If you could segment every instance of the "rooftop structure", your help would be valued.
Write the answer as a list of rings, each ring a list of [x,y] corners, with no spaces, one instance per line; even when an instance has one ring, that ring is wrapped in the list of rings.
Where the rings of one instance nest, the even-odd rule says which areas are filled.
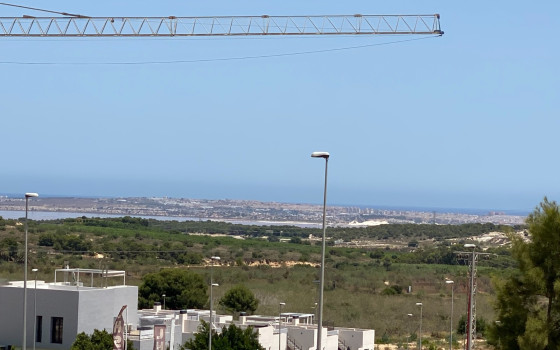
[[[286,312],[276,316],[257,315],[241,316],[235,321],[231,315],[216,315],[213,331],[220,333],[222,328],[233,324],[241,328],[252,327],[258,332],[259,342],[266,350],[316,350],[317,325],[313,323],[315,315],[306,313],[296,313]],[[165,325],[165,341],[170,350],[176,349],[194,336],[198,329],[201,320],[208,322],[210,315],[208,310],[191,309],[178,311],[174,310],[162,310],[160,303],[155,303],[154,309],[139,310],[139,327],[130,333],[129,338],[137,350],[153,350],[155,325]],[[323,350],[373,350],[375,342],[374,338],[375,334],[374,330],[350,328],[324,328],[322,334],[322,344]]]
[[[152,309],[138,310],[138,287],[125,285],[126,271],[83,269],[74,269],[67,267],[55,271],[54,281],[50,283],[36,280],[29,280],[27,327],[27,345],[35,343],[38,349],[69,349],[79,333],[92,334],[95,329],[111,332],[116,318],[123,305],[127,305],[125,321],[128,326],[128,336],[136,350],[154,350],[154,339],[161,335],[165,337],[165,348],[176,349],[194,336],[198,330],[202,320],[208,322],[210,318],[210,311],[197,309],[179,310],[165,310],[157,301]],[[313,314],[306,313],[283,312],[276,316],[256,315],[241,315],[237,321],[230,315],[214,315],[213,331],[220,333],[223,328],[233,324],[241,328],[253,327],[258,333],[259,342],[266,350],[317,350],[317,338],[318,328]],[[21,307],[23,300],[23,281],[16,281],[0,286],[0,344],[21,347],[23,318]],[[321,334],[323,350],[374,350],[374,330],[346,328],[323,327]]]
[[[46,349],[69,349],[79,333],[84,332],[90,335],[95,329],[112,331],[113,323],[122,306],[127,304],[127,323],[137,325],[138,288],[134,286],[125,286],[124,271],[72,269],[68,268],[62,269],[56,269],[54,282],[30,280],[28,284],[27,333],[27,345],[36,343],[37,348]],[[0,344],[11,345],[21,347],[23,317],[21,307],[23,300],[23,281],[14,281],[0,287]],[[123,277],[123,284],[111,285],[115,281],[109,281],[108,277]],[[56,281],[62,273],[62,281]]]

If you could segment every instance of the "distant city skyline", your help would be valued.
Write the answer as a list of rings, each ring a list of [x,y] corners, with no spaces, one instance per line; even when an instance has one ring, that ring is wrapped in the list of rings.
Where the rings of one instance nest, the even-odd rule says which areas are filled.
[[[251,200],[156,197],[52,197],[44,196],[34,200],[32,208],[32,219],[43,220],[88,216],[106,216],[113,217],[132,216],[160,220],[190,220],[197,221],[204,220],[225,221],[249,225],[294,225],[304,227],[314,227],[321,224],[322,204],[271,202]],[[364,226],[384,224],[444,224],[491,223],[501,225],[516,225],[524,223],[527,213],[521,213],[493,210],[445,208],[378,207],[370,206],[350,206],[331,204],[327,210],[328,226]],[[25,208],[23,199],[19,196],[0,196],[0,216],[4,218],[19,218]]]
[[[538,204],[540,200],[533,205],[525,207],[476,206],[466,206],[460,207],[451,205],[447,206],[431,205],[419,205],[395,202],[396,203],[363,203],[337,202],[329,201],[328,205],[335,206],[354,207],[378,209],[424,211],[449,212],[485,214],[490,211],[502,211],[510,215],[525,215],[531,212]],[[292,200],[266,199],[265,197],[256,195],[254,198],[248,198],[221,196],[210,197],[178,195],[170,195],[166,194],[162,195],[102,195],[72,194],[61,194],[43,193],[39,195],[46,198],[61,197],[92,198],[163,198],[161,197],[176,198],[210,200],[221,200],[219,199],[271,202],[319,205],[323,203],[317,200],[302,201]],[[0,193],[0,196],[7,196],[13,198],[23,197],[23,193],[6,193]]]
[[[320,203],[322,199],[324,162],[309,157],[313,151],[330,151],[327,204],[431,208],[473,208],[530,212],[545,197],[559,201],[557,148],[560,54],[556,36],[560,3],[549,0],[536,5],[518,0],[504,4],[477,0],[465,3],[436,0],[375,3],[363,0],[334,2],[288,0],[274,3],[253,0],[200,2],[109,2],[81,3],[65,0],[42,5],[52,10],[91,16],[163,16],[365,14],[441,14],[442,37],[367,36],[185,39],[65,38],[0,38],[2,47],[0,96],[2,167],[0,174],[0,193],[34,192],[64,196],[223,198],[300,203]],[[30,10],[0,6],[2,16],[45,16]],[[21,0],[21,6],[36,6],[31,0]]]

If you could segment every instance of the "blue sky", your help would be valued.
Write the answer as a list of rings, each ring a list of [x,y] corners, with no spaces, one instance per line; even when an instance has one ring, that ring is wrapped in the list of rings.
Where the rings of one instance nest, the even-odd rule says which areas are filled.
[[[143,39],[0,39],[1,51],[0,62],[98,63],[191,60],[280,54],[390,43],[365,48],[271,58],[154,65],[102,65],[80,64],[30,65],[0,63],[0,147],[2,154],[0,193],[36,192],[52,195],[127,196],[252,199],[269,201],[322,203],[324,161],[310,158],[311,151],[330,151],[328,203],[336,204],[531,210],[545,195],[554,200],[560,199],[558,156],[559,50],[558,35],[560,3],[556,1],[527,2],[449,1],[226,1],[101,1],[89,2],[59,1],[47,4],[49,9],[93,16],[161,16],[363,14],[440,14],[444,37],[401,42],[414,37],[387,36],[291,38]],[[28,10],[0,6],[0,16],[41,15]],[[32,1],[18,1],[19,5],[38,6]]]

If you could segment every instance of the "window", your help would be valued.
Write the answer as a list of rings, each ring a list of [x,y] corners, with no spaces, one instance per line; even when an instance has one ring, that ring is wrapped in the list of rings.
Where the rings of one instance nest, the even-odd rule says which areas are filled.
[[[42,342],[42,316],[36,316],[36,328],[35,341],[38,342]]]
[[[62,344],[63,336],[63,318],[61,317],[52,317],[51,320],[51,343],[53,343]]]

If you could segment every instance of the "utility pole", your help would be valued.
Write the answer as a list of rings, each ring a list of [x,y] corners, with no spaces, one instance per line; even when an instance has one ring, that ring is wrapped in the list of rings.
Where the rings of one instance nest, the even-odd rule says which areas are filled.
[[[491,255],[488,253],[476,252],[476,244],[465,244],[464,247],[472,249],[472,251],[463,251],[455,252],[458,256],[460,258],[468,261],[469,267],[469,284],[467,302],[467,314],[466,337],[465,350],[474,350],[476,338],[476,292],[477,288],[476,281],[476,263],[480,255]]]

